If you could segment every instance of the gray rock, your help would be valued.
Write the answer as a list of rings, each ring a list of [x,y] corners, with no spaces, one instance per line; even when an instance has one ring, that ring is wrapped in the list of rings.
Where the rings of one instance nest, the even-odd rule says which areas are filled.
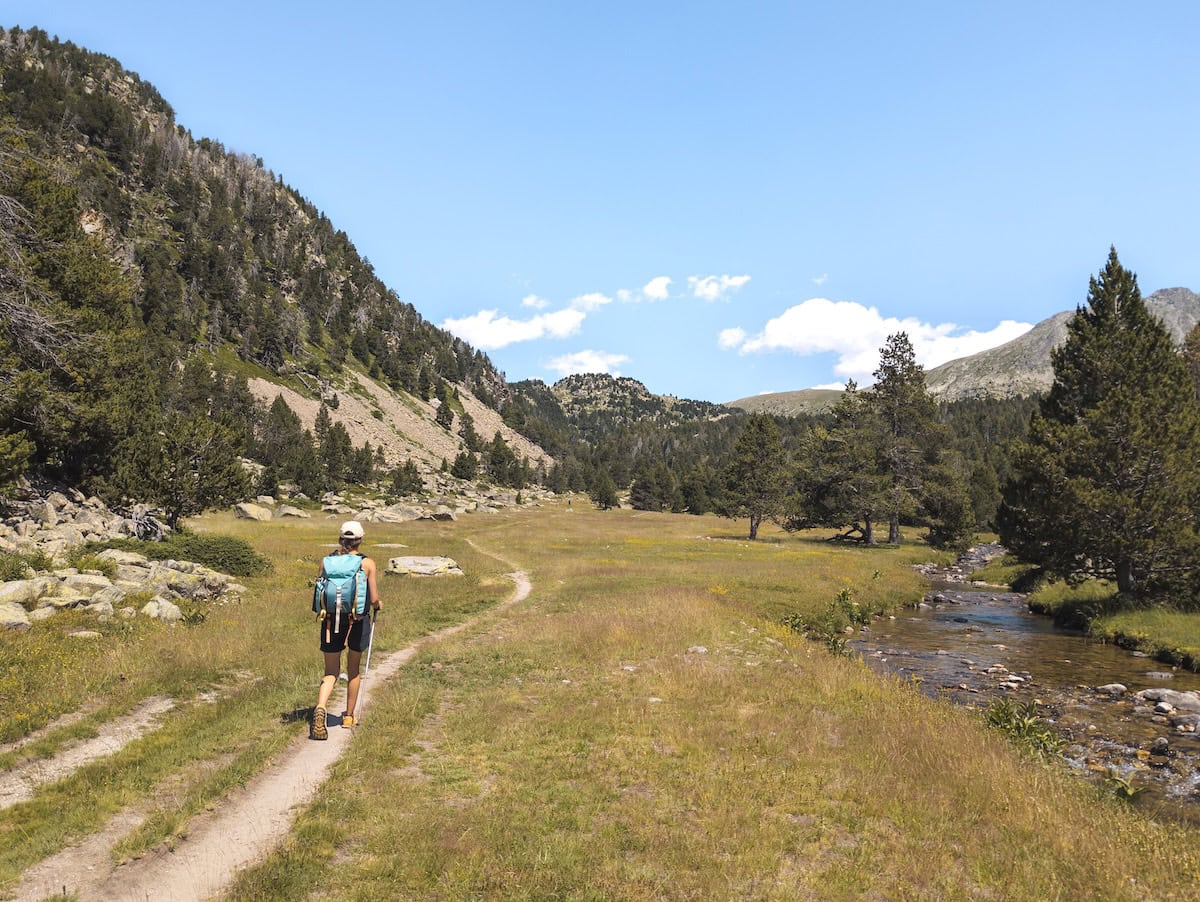
[[[269,495],[258,495],[256,499],[257,504],[265,506],[272,507],[276,504],[276,499]]]
[[[276,512],[279,517],[306,518],[312,518],[309,513],[301,509],[285,504],[283,504],[278,507]]]
[[[1166,755],[1169,751],[1169,742],[1167,738],[1163,737],[1157,737],[1151,742],[1150,749],[1151,754],[1156,755]]]
[[[38,603],[39,607],[51,607],[58,610],[73,608],[89,602],[90,598],[61,587],[56,594],[43,597]]]
[[[1191,727],[1194,729],[1200,729],[1200,714],[1184,714],[1173,716],[1170,720],[1171,725],[1175,727]]]
[[[1200,714],[1200,693],[1192,691],[1184,692],[1174,690],[1154,688],[1141,691],[1137,693],[1137,698],[1144,701],[1164,702],[1175,708],[1187,713],[1195,713]]]
[[[112,583],[108,578],[101,575],[90,575],[82,573],[66,577],[63,582],[66,587],[82,595],[89,597],[104,589],[112,588]]]
[[[181,621],[183,618],[182,612],[179,607],[166,598],[158,597],[158,618],[166,622],[171,623]]]
[[[30,628],[31,622],[28,614],[21,605],[10,601],[0,603],[0,629],[25,631]]]
[[[1118,683],[1112,683],[1097,687],[1096,692],[1116,697],[1123,695],[1128,691],[1125,685]]]
[[[52,618],[57,611],[54,607],[41,607],[29,612],[28,617],[31,622],[39,622]]]
[[[91,601],[92,605],[106,603],[111,606],[115,606],[121,603],[125,600],[127,593],[119,587],[111,586],[103,589],[91,596]]]
[[[83,629],[85,630],[75,630],[68,633],[67,635],[72,638],[87,639],[92,639],[101,638],[102,634],[96,631]]]
[[[707,654],[708,650],[704,645],[692,645],[687,650],[687,654],[698,654],[700,655]]]
[[[127,551],[116,549],[105,549],[96,556],[102,559],[113,561],[119,565],[136,566],[149,566],[149,560],[145,556],[135,552]]]
[[[1150,671],[1144,675],[1149,679],[1168,680],[1174,679],[1175,673],[1159,671]]]
[[[8,602],[27,607],[34,607],[40,599],[49,593],[55,581],[48,577],[36,577],[31,579],[11,581],[0,584],[0,603]]]
[[[1154,709],[1155,713],[1166,715],[1172,714],[1176,710],[1174,706],[1167,702],[1163,701],[1156,702]]]
[[[109,601],[94,602],[85,606],[83,609],[92,614],[99,616],[112,616],[114,613],[114,605]]]
[[[271,511],[264,507],[246,502],[235,504],[234,509],[236,517],[240,519],[248,519],[258,521],[268,521],[272,519],[272,515]]]
[[[433,556],[429,557],[409,556],[390,558],[385,573],[397,575],[438,576],[447,575],[462,576],[463,572],[452,558]]]

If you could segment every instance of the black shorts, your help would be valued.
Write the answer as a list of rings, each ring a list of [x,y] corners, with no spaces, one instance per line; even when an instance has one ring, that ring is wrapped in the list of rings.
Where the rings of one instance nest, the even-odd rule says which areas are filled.
[[[320,632],[320,648],[322,652],[340,652],[348,646],[352,651],[365,652],[370,640],[372,624],[369,614],[351,623],[348,616],[341,617],[340,630],[335,632],[333,628],[335,621],[333,617],[327,617],[319,622]]]

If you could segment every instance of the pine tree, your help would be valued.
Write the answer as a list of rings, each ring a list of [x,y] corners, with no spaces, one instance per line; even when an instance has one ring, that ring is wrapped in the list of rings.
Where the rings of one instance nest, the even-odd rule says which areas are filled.
[[[1032,419],[1028,439],[1013,449],[1014,478],[1006,485],[999,520],[1001,539],[1020,557],[1064,578],[1088,576],[1115,579],[1121,592],[1144,594],[1177,582],[1200,567],[1200,538],[1195,515],[1200,506],[1200,411],[1192,378],[1168,331],[1145,308],[1134,274],[1122,267],[1113,248],[1103,272],[1090,280],[1087,302],[1069,323],[1067,341],[1051,354],[1056,381]]]
[[[786,490],[785,455],[779,431],[772,417],[760,414],[749,416],[733,448],[732,457],[726,469],[727,496],[723,500],[720,511],[723,516],[733,519],[746,517],[750,519],[749,540],[755,540],[762,520],[780,517],[783,512]]]
[[[608,471],[602,469],[596,475],[589,491],[590,499],[595,507],[602,510],[609,510],[619,506],[618,492],[616,482]]]
[[[923,453],[936,422],[936,410],[925,384],[924,369],[915,361],[915,352],[906,333],[900,332],[888,337],[881,351],[880,364],[874,374],[876,381],[871,397],[872,405],[878,417],[879,439],[876,448],[880,466],[888,481],[886,509],[889,524],[888,544],[900,543],[900,519],[916,515],[924,476]]]
[[[1196,388],[1198,397],[1200,397],[1200,322],[1189,331],[1185,339],[1183,351],[1183,356]]]
[[[827,426],[817,424],[805,441],[795,475],[795,492],[788,498],[785,528],[794,529],[813,527],[849,528],[844,538],[855,536],[865,544],[876,544],[875,527],[890,512],[891,480],[879,465],[876,448],[882,430],[877,410],[870,395],[859,391],[855,382],[850,380],[831,413],[832,422]]]

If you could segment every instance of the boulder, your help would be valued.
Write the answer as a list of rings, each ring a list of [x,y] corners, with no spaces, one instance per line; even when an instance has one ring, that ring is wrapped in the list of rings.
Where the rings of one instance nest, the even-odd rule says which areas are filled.
[[[104,589],[112,588],[112,583],[108,578],[101,575],[80,574],[65,577],[63,584],[69,589],[81,595],[89,597]]]
[[[160,619],[166,622],[176,622],[182,620],[182,613],[179,608],[168,599],[161,596],[156,596],[141,609],[140,613],[154,619]]]
[[[113,561],[119,565],[138,566],[149,566],[149,560],[143,555],[134,552],[115,549],[106,549],[97,555],[101,559]]]
[[[10,601],[0,602],[0,629],[9,630],[26,630],[30,628],[31,622],[28,614],[20,604]]]
[[[1156,688],[1139,691],[1136,697],[1142,700],[1166,704],[1185,713],[1195,713],[1200,714],[1200,693],[1192,691],[1186,692],[1167,689],[1160,689]]]
[[[236,517],[240,519],[246,519],[258,521],[268,521],[272,519],[272,515],[271,511],[264,507],[246,502],[235,504],[234,509]]]
[[[56,580],[46,577],[36,577],[31,579],[11,581],[0,583],[0,603],[13,603],[26,607],[35,607],[38,601],[49,593]]]
[[[67,635],[72,638],[87,639],[92,639],[101,638],[102,633],[92,630],[81,629],[69,632]]]
[[[433,556],[428,557],[408,556],[390,558],[385,573],[397,575],[432,576],[460,576],[464,574],[457,564],[452,558]]]
[[[1098,693],[1109,695],[1114,697],[1124,695],[1127,691],[1127,687],[1119,683],[1111,683],[1095,688]]]
[[[279,517],[307,518],[311,518],[311,515],[305,511],[287,504],[281,504],[278,508],[276,512]]]
[[[93,601],[82,608],[92,614],[100,616],[112,616],[114,613],[114,606],[112,602],[107,600],[97,602]]]
[[[113,607],[120,604],[125,600],[127,593],[119,587],[114,586],[110,586],[99,591],[91,597],[91,605],[104,604],[106,603]]]
[[[90,598],[61,587],[57,594],[44,597],[38,601],[39,607],[51,607],[57,610],[72,608],[90,602]]]
[[[31,622],[39,622],[51,618],[57,612],[55,608],[51,607],[41,607],[29,612],[28,617]]]
[[[276,503],[276,499],[272,496],[268,495],[260,495],[255,498],[257,504],[269,507],[274,507]]]

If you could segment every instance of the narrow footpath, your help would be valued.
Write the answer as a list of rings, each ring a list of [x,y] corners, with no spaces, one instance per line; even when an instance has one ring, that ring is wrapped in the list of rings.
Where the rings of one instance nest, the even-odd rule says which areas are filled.
[[[57,893],[72,894],[82,902],[94,900],[139,902],[162,899],[184,902],[211,899],[229,885],[239,871],[261,859],[287,837],[295,811],[311,802],[334,762],[347,750],[353,731],[331,728],[327,742],[313,742],[305,736],[293,743],[273,766],[222,802],[217,810],[196,819],[184,840],[171,851],[157,851],[139,859],[114,867],[109,852],[129,827],[129,817],[120,814],[103,831],[33,866],[22,877],[15,899],[35,901]],[[369,729],[370,698],[374,688],[392,677],[424,647],[470,628],[524,600],[531,593],[531,582],[523,570],[506,574],[515,583],[513,592],[504,602],[461,623],[430,634],[378,661],[362,684],[359,703]],[[341,686],[329,709],[335,710],[345,697]]]

